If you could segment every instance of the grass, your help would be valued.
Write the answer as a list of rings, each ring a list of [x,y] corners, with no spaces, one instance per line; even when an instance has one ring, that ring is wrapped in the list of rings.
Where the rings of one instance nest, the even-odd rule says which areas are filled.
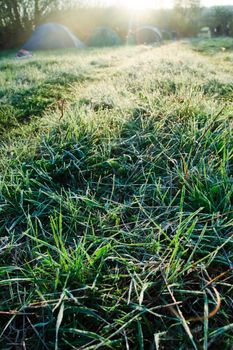
[[[0,60],[2,89],[0,124],[2,128],[2,138],[0,152],[0,300],[0,347],[5,350],[18,348],[37,349],[220,349],[231,349],[233,340],[232,297],[232,164],[233,156],[232,118],[233,114],[232,89],[232,68],[226,51],[210,56],[192,52],[192,47],[177,43],[157,48],[137,47],[94,50],[79,52],[39,54],[31,60],[19,62],[6,57]]]
[[[211,54],[215,54],[218,52],[232,51],[233,49],[233,42],[232,38],[228,37],[223,37],[221,38],[214,38],[206,40],[207,39],[192,39],[192,45],[195,51],[203,53],[210,55]]]

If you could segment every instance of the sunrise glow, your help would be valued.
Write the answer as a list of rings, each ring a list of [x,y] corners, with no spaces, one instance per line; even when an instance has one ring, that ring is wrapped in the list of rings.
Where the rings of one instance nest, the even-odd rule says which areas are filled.
[[[124,0],[121,4],[130,9],[139,10],[147,9],[149,8],[153,8],[157,5],[157,1],[153,0]]]
[[[174,0],[103,0],[104,3],[110,5],[119,5],[124,7],[127,8],[138,11],[146,9],[172,8],[174,5]],[[205,7],[216,6],[233,5],[233,0],[201,0],[201,6]]]

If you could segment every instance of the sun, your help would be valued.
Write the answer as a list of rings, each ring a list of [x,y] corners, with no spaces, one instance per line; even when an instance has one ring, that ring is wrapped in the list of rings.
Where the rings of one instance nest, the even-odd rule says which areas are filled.
[[[153,8],[155,5],[156,0],[124,0],[126,1],[122,1],[122,2],[127,8],[135,10],[142,10],[150,8]]]
[[[129,10],[139,12],[145,10],[167,8],[172,8],[174,4],[174,0],[103,0],[105,3],[118,6],[129,9]],[[205,0],[208,1],[213,1],[211,0]]]

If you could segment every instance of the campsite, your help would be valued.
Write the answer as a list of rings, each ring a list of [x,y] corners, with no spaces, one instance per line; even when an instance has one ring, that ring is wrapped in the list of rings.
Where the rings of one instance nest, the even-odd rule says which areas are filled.
[[[121,29],[109,22],[116,15],[96,24],[93,18],[88,32],[76,31],[70,16],[70,26],[67,19],[59,22],[57,14],[45,21],[41,20],[19,43],[8,46],[0,36],[0,154],[0,350],[89,350],[93,349],[132,350],[232,350],[233,336],[232,280],[233,167],[233,35],[216,34],[214,23],[203,20],[194,34],[186,35],[177,27],[167,27],[144,20],[136,28]],[[111,11],[102,5],[94,11]],[[84,14],[95,10],[83,7]],[[133,9],[139,17],[140,8]]]

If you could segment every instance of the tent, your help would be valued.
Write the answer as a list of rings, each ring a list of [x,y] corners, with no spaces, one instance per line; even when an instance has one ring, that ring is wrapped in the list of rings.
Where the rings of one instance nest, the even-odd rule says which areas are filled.
[[[139,44],[150,44],[157,43],[162,41],[162,35],[160,31],[160,30],[155,27],[151,26],[147,25],[149,26],[143,26],[136,30],[135,34],[136,38],[136,42]]]
[[[203,38],[211,38],[211,31],[209,27],[203,27],[202,29],[201,27],[199,34],[198,32],[198,37]]]
[[[33,51],[36,50],[48,50],[52,49],[75,48],[83,48],[84,44],[66,27],[62,25],[55,23],[46,23],[48,24],[43,24],[37,27],[27,42],[23,45],[22,49]]]
[[[88,45],[91,46],[101,47],[108,46],[114,46],[119,45],[123,42],[122,41],[119,35],[112,29],[108,27],[97,27],[92,33],[88,41]]]
[[[160,29],[161,36],[162,34],[162,39],[165,40],[172,40],[174,35],[177,33],[171,32],[168,30],[162,29],[161,31]]]

